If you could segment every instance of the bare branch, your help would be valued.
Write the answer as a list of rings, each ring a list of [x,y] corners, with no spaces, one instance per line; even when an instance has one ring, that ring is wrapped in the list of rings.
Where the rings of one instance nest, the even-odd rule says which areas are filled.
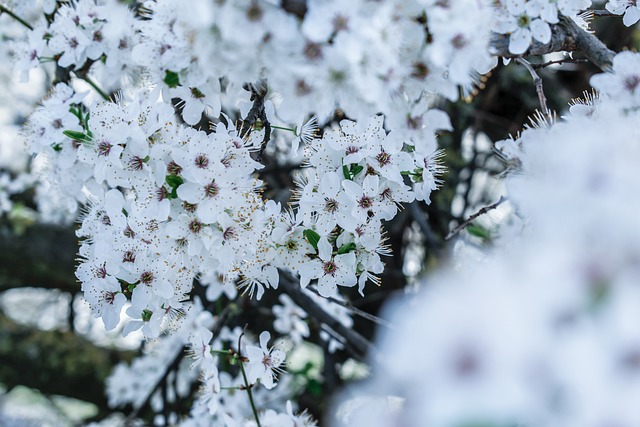
[[[542,112],[545,117],[549,117],[550,113],[547,104],[547,100],[544,91],[542,80],[533,67],[525,58],[519,58],[515,60],[527,68],[533,79],[536,90],[539,100]]]
[[[607,10],[593,10],[591,11],[593,15],[593,16],[602,17],[621,17],[621,15],[619,15],[612,13]]]
[[[499,200],[495,203],[491,205],[482,208],[477,212],[469,217],[469,218],[459,225],[452,230],[445,238],[445,240],[449,240],[466,227],[478,217],[485,214],[490,211],[497,208],[497,207],[508,199],[502,195]]]
[[[552,65],[570,63],[579,63],[588,62],[588,60],[586,59],[582,59],[564,58],[566,59],[548,61],[544,63],[540,63],[532,64],[530,65],[536,70],[540,69],[545,68]]]
[[[370,321],[379,325],[384,326],[389,328],[393,328],[392,324],[384,319],[366,312],[352,305],[351,303],[344,301],[331,297],[328,298],[328,300],[332,302],[345,308],[350,311],[354,314]],[[314,288],[310,288],[310,289],[319,296],[319,292]]]

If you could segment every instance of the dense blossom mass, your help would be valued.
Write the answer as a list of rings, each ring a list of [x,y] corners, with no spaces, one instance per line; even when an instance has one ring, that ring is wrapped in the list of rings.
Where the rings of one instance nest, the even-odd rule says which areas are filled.
[[[33,174],[0,171],[0,215],[12,213],[14,196],[34,189],[42,221],[66,223],[78,219],[79,250],[76,276],[93,314],[109,330],[121,328],[124,336],[136,331],[149,341],[142,356],[116,367],[106,384],[110,406],[133,405],[135,413],[150,402],[157,424],[191,426],[313,426],[316,421],[294,403],[302,387],[286,374],[289,355],[316,337],[328,353],[360,346],[348,340],[356,310],[344,299],[349,287],[363,297],[372,286],[381,286],[388,249],[386,225],[411,203],[428,203],[445,178],[445,153],[437,139],[456,125],[438,105],[469,96],[481,85],[481,76],[498,65],[498,53],[522,61],[531,47],[550,43],[563,22],[578,23],[578,31],[587,30],[591,0],[413,0],[369,1],[308,0],[302,13],[268,0],[192,1],[165,0],[134,2],[95,0],[25,2],[0,0],[1,35],[13,40],[0,54],[11,56],[14,73],[26,81],[43,68],[55,76],[54,83],[23,126]],[[515,137],[496,142],[494,147],[510,167],[503,175],[510,206],[517,213],[502,224],[500,240],[478,260],[460,256],[458,269],[442,270],[425,289],[392,309],[393,324],[370,351],[372,376],[359,386],[348,388],[330,416],[337,425],[374,426],[553,425],[574,426],[637,426],[639,346],[637,303],[638,241],[633,194],[640,186],[635,172],[640,82],[640,54],[625,51],[612,58],[608,72],[591,77],[594,93],[574,102],[564,117],[543,113]],[[302,165],[286,195],[270,201],[267,169]],[[229,328],[224,319],[245,308],[261,307],[274,323]],[[640,7],[633,1],[609,0],[604,7],[628,26],[640,20]],[[188,413],[164,413],[157,384],[165,381],[164,401],[179,402],[199,390]],[[317,335],[309,329],[309,318],[326,315]],[[506,52],[497,52],[495,39],[507,39]],[[276,294],[273,307],[260,306],[270,293]],[[165,367],[178,365],[167,380]],[[194,282],[206,289],[195,296]],[[263,163],[265,152],[277,160]],[[241,307],[240,297],[255,300]]]

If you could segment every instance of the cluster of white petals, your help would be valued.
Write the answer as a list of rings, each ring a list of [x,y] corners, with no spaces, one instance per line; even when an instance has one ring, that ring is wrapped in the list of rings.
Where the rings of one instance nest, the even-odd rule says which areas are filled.
[[[494,31],[500,34],[509,34],[509,51],[517,55],[524,54],[535,40],[543,45],[549,43],[552,33],[550,25],[558,23],[561,16],[565,16],[569,18],[576,18],[578,14],[588,8],[591,4],[591,0],[507,0],[496,2],[495,23]]]

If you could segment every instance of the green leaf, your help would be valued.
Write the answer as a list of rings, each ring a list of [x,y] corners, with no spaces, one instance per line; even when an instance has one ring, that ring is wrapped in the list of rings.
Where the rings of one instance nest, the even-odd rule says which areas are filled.
[[[66,136],[74,140],[81,141],[92,141],[91,137],[81,132],[69,130],[66,130],[62,133]]]
[[[56,143],[51,145],[54,151],[58,152],[62,151],[63,148],[61,144],[60,143]]]
[[[318,243],[320,239],[320,235],[313,230],[311,229],[306,229],[303,231],[303,235],[312,246],[317,250],[318,248]]]
[[[180,85],[179,77],[178,74],[172,71],[167,70],[163,81],[170,88],[174,88]]]
[[[349,168],[345,165],[343,165],[343,168],[342,168],[345,179],[351,179]]]
[[[350,252],[356,249],[356,246],[354,242],[350,242],[341,246],[338,250],[338,254],[345,254]]]
[[[351,175],[354,177],[360,173],[364,168],[363,166],[359,165],[353,165],[351,168]]]
[[[181,185],[184,181],[180,176],[171,174],[166,176],[165,180],[168,185],[174,190]]]
[[[485,240],[490,240],[491,236],[489,231],[483,227],[477,225],[471,224],[465,228],[470,235],[481,238]]]
[[[147,309],[144,309],[142,313],[141,317],[144,322],[148,322],[151,318],[153,314],[153,312]]]

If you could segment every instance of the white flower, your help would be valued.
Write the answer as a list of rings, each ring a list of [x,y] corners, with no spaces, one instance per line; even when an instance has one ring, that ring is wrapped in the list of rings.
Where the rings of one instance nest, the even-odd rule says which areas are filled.
[[[318,243],[318,259],[311,260],[301,264],[299,271],[301,278],[301,285],[303,288],[307,286],[311,279],[318,279],[318,292],[325,298],[332,297],[337,295],[337,285],[350,287],[355,285],[357,281],[355,273],[356,269],[356,258],[353,252],[342,254],[332,255],[332,246],[328,241],[326,237],[321,237]]]
[[[270,339],[270,334],[267,330],[260,334],[260,347],[254,346],[247,346],[246,350],[246,354],[249,360],[247,364],[247,374],[248,380],[252,385],[259,380],[267,389],[272,389],[275,385],[274,381],[277,379],[277,375],[284,371],[280,367],[283,363],[285,359],[285,354],[282,350],[267,346]]]
[[[640,5],[638,5],[636,0],[609,0],[605,7],[609,11],[614,14],[619,15],[624,14],[623,18],[623,22],[627,27],[632,25],[636,23],[640,20]]]

